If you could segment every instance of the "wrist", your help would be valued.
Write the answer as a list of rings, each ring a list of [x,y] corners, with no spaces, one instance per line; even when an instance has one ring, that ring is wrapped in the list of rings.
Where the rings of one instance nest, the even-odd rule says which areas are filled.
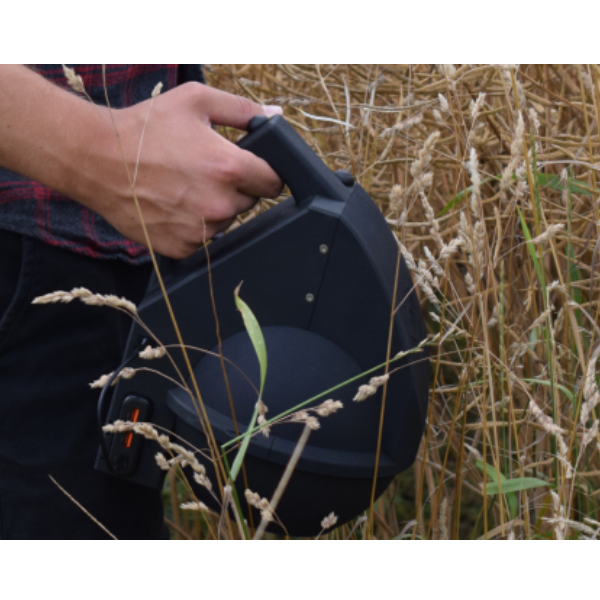
[[[112,211],[113,207],[124,199],[130,196],[129,178],[123,160],[124,151],[130,175],[132,177],[135,164],[135,152],[132,141],[135,137],[134,132],[142,126],[136,127],[136,115],[125,109],[112,109],[112,117],[108,107],[86,104],[85,109],[70,124],[72,131],[64,139],[65,145],[61,154],[63,158],[57,177],[56,189],[73,199],[104,216]],[[115,132],[116,127],[119,137]]]

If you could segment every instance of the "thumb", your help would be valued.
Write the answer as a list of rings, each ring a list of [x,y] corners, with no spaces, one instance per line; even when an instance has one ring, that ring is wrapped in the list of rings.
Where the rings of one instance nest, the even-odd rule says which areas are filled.
[[[246,129],[249,121],[254,117],[263,115],[270,116],[283,113],[282,108],[275,106],[262,106],[248,99],[205,86],[202,89],[199,100],[202,111],[208,118],[212,124],[232,127],[244,130]]]

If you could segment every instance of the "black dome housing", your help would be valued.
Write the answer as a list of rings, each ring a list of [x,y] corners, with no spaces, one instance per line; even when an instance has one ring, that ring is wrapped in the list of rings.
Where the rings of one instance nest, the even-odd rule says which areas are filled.
[[[234,301],[234,289],[243,281],[241,296],[255,314],[265,336],[268,364],[263,400],[272,417],[351,378],[357,379],[314,402],[314,407],[329,398],[343,401],[344,409],[319,420],[322,428],[312,433],[276,512],[292,536],[311,536],[319,532],[321,519],[333,511],[339,516],[338,525],[362,513],[370,504],[381,410],[381,391],[360,403],[352,401],[359,386],[384,370],[361,375],[386,361],[398,254],[398,242],[374,202],[348,173],[332,173],[282,117],[256,118],[251,122],[250,133],[238,144],[266,160],[287,184],[294,195],[209,245],[210,270],[224,356],[237,366],[225,365],[239,432],[246,432],[258,397],[259,363]],[[428,400],[429,364],[426,348],[390,365],[376,494],[382,493],[395,475],[413,464],[424,427]],[[108,422],[128,418],[132,407],[142,405],[145,419],[176,433],[198,449],[208,446],[189,394],[158,375],[142,372],[116,385],[108,412]],[[163,277],[185,344],[219,354],[217,327],[214,315],[206,254],[204,249],[185,261],[163,261]],[[268,439],[260,434],[251,439],[245,461],[249,488],[265,497],[270,498],[296,445],[303,425],[290,423],[274,426]],[[188,350],[216,442],[221,445],[235,438],[235,429],[220,359],[210,354]],[[122,436],[106,435],[112,469],[108,469],[103,451],[99,453],[95,468],[158,489],[165,478],[153,460],[158,446],[141,438],[125,449]],[[409,272],[401,258],[390,357],[417,346],[426,336],[425,324]],[[160,289],[154,280],[138,310],[141,318],[164,345],[178,344]],[[125,356],[131,355],[147,333],[134,323]],[[177,374],[166,357],[150,364],[176,380]],[[180,349],[170,351],[181,373],[188,375]],[[201,487],[196,490],[200,499],[210,505],[212,500]],[[150,365],[139,357],[130,364],[135,368]],[[236,486],[243,499],[243,485],[239,476]]]

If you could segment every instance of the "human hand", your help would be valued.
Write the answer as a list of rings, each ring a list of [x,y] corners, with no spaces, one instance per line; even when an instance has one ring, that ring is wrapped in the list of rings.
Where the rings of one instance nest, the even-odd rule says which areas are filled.
[[[253,116],[281,114],[279,107],[263,107],[249,100],[196,83],[187,83],[145,102],[123,109],[112,111],[130,176],[135,178],[135,192],[153,248],[160,254],[179,259],[189,256],[215,234],[228,228],[236,216],[250,209],[260,197],[273,198],[279,196],[283,183],[265,161],[231,143],[213,130],[210,125],[221,125],[244,129]],[[77,172],[70,179],[69,195],[97,212],[128,238],[147,245],[118,142],[114,133],[104,119],[96,128],[96,138],[90,150],[76,162]],[[136,172],[136,163],[142,132],[147,118],[147,122]]]

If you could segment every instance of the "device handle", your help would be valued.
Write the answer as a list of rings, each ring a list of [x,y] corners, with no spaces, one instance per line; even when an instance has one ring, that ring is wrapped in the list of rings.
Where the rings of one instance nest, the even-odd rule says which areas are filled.
[[[331,171],[294,129],[281,115],[270,118],[263,116],[253,117],[248,126],[248,134],[237,143],[240,148],[250,151],[267,162],[289,188],[297,204],[301,205],[316,196],[320,196],[333,200],[346,202],[352,189],[343,183],[337,175]]]

